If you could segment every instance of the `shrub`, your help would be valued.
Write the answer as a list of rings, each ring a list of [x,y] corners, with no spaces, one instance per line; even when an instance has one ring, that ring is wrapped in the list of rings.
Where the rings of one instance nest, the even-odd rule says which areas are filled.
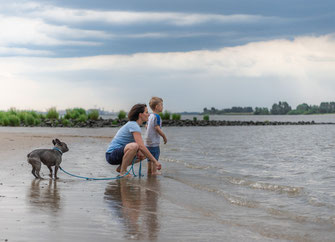
[[[39,115],[38,113],[38,118],[42,120],[44,120],[46,118],[44,114],[40,113]]]
[[[113,125],[117,125],[118,124],[118,120],[116,119],[115,118],[112,122]]]
[[[203,118],[203,120],[208,121],[209,121],[209,115],[204,115]]]
[[[20,120],[17,116],[13,114],[9,114],[8,117],[9,125],[12,126],[19,126],[20,124]]]
[[[30,113],[26,113],[24,121],[25,125],[33,125],[35,124],[35,120],[34,116]]]
[[[18,111],[17,115],[20,120],[21,123],[25,123],[25,121],[27,117],[27,112],[23,111],[19,112]],[[9,112],[14,115],[16,115],[12,113],[14,112]]]
[[[68,109],[67,108],[66,113],[64,116],[65,119],[71,119],[71,114],[72,110],[70,109]]]
[[[2,121],[3,125],[5,126],[9,126],[10,124],[9,118],[6,116],[5,116]]]
[[[196,122],[197,121],[197,117],[193,117],[193,121]]]
[[[77,112],[81,115],[86,115],[86,110],[82,108],[75,108],[73,109],[76,113]]]
[[[80,122],[86,122],[87,120],[87,118],[86,114],[81,114],[78,118],[77,120]]]
[[[177,120],[177,121],[181,119],[181,115],[176,113],[173,113],[172,116],[172,120]]]
[[[1,112],[0,110],[0,125],[3,126],[4,125],[3,121],[5,116],[4,112]]]
[[[34,118],[34,125],[39,126],[41,124],[41,120],[38,116],[35,120]]]
[[[39,113],[38,115],[35,111],[31,111],[29,112],[35,119],[39,118]]]
[[[64,118],[64,119],[61,120],[61,122],[63,125],[63,126],[67,127],[71,126],[71,124],[70,120]]]
[[[97,110],[91,110],[88,114],[88,119],[93,120],[98,120],[99,116],[99,111]]]
[[[159,114],[163,120],[170,120],[171,114],[171,113],[166,110],[164,113],[161,113]]]
[[[7,113],[9,114],[16,115],[17,115],[17,110],[16,109],[12,107],[12,109],[11,107]]]
[[[121,120],[126,118],[126,112],[122,110],[121,109],[118,115],[118,119]]]
[[[86,117],[86,111],[84,109],[80,108],[75,108],[73,109],[68,109],[67,108],[66,113],[64,117],[66,119],[78,119],[81,115],[85,115]]]
[[[59,118],[59,114],[56,109],[57,108],[54,107],[50,108],[47,112],[46,117],[49,119],[57,119]]]

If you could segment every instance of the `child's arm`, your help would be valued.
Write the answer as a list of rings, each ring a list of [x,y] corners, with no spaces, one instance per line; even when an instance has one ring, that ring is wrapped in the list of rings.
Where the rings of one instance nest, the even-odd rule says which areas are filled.
[[[161,129],[159,125],[156,125],[155,128],[156,132],[163,138],[164,142],[165,145],[167,143],[167,139],[165,134],[164,133]]]

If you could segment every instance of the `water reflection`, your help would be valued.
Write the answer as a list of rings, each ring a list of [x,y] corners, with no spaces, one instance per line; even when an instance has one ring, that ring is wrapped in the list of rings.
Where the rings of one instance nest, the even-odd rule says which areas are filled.
[[[158,180],[156,176],[149,176],[146,181],[145,199],[145,203],[146,205],[144,209],[147,213],[147,215],[145,218],[145,222],[148,233],[147,232],[148,238],[148,239],[153,240],[157,239],[157,234],[159,230],[159,223],[157,215],[158,209],[158,201],[160,188]]]
[[[160,186],[159,185],[159,178],[152,176],[154,177],[149,177],[145,180],[131,179],[122,179],[109,183],[105,191],[105,199],[114,216],[118,217],[124,226],[125,236],[128,239],[138,239],[145,240],[143,239],[155,240],[157,239],[157,235],[159,231],[159,221],[157,216],[158,212],[158,202]]]
[[[32,180],[30,189],[28,193],[29,202],[35,207],[39,208],[40,209],[45,208],[49,208],[51,211],[56,212],[60,209],[60,203],[61,199],[58,188],[57,187],[57,181],[56,181],[52,179],[47,180],[36,179]]]

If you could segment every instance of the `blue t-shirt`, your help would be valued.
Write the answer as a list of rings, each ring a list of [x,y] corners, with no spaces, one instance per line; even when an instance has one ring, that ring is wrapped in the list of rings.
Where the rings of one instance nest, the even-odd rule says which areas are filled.
[[[119,148],[133,142],[135,142],[133,135],[133,132],[137,132],[141,133],[141,129],[137,122],[135,121],[128,121],[116,134],[115,136],[109,145],[109,146],[106,152],[109,153],[111,153],[114,149]]]

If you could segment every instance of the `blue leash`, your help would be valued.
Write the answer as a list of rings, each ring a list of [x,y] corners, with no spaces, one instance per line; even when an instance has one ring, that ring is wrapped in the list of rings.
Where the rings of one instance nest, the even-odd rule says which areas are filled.
[[[90,180],[116,180],[121,178],[129,174],[131,170],[133,173],[134,177],[137,177],[134,171],[134,165],[136,158],[137,157],[135,157],[132,163],[132,164],[131,168],[127,171],[127,173],[121,176],[114,177],[110,178],[92,178],[80,176],[73,174],[70,173],[64,170],[63,168],[59,167],[63,172],[71,176],[83,179]],[[139,177],[141,177],[144,175],[141,175],[141,160],[140,162],[139,173]]]

